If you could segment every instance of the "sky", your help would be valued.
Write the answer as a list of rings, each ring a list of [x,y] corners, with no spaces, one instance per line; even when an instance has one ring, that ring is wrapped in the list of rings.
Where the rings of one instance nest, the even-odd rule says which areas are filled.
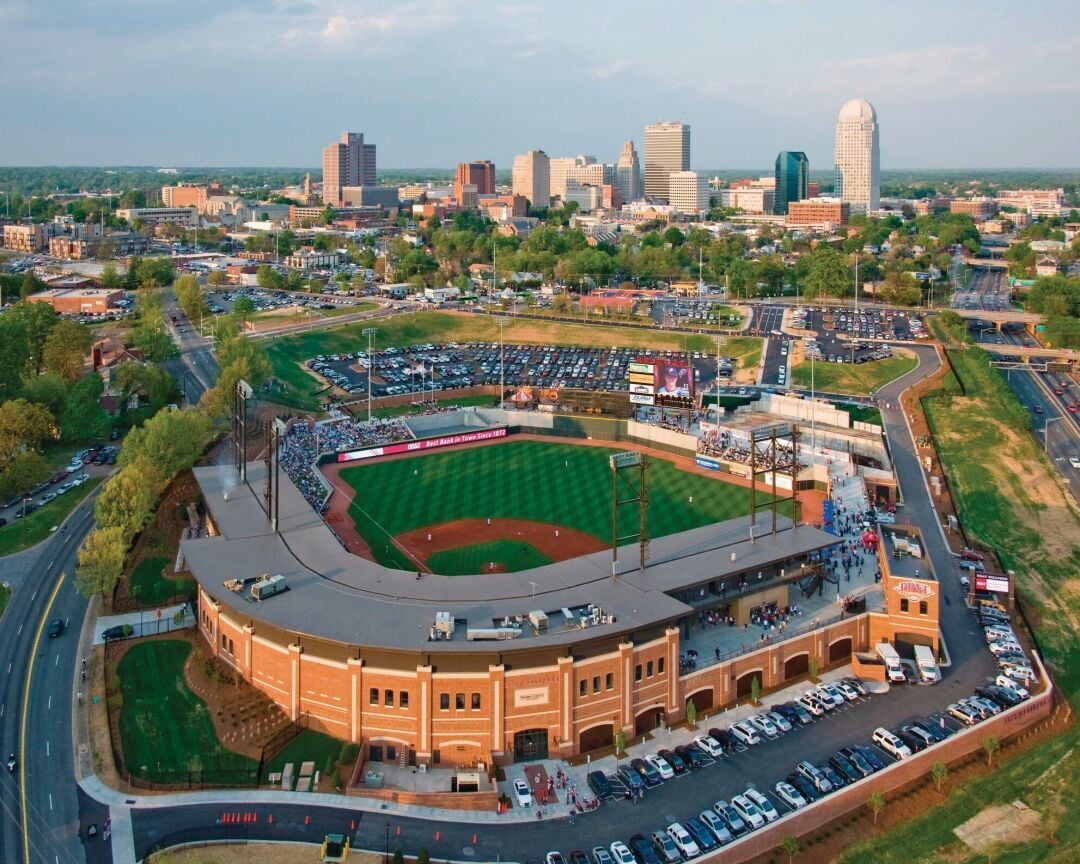
[[[882,169],[1080,166],[1080,4],[1073,0],[879,3],[874,0],[689,0],[683,3],[616,0],[501,3],[482,0],[4,0],[0,4],[0,165],[321,166],[321,148],[347,129],[377,144],[379,169],[449,167],[462,160],[488,158],[509,169],[514,154],[540,148],[552,156],[586,153],[614,162],[625,138],[633,138],[643,159],[643,125],[663,119],[687,121],[692,127],[692,167],[706,169],[770,167],[779,149],[805,150],[813,169],[831,169],[836,114],[848,98],[865,97],[879,112]]]

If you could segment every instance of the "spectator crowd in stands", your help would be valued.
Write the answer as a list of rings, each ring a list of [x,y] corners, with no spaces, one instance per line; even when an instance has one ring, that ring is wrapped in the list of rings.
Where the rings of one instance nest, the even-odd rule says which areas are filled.
[[[317,512],[325,513],[330,489],[318,473],[315,463],[320,453],[329,453],[408,440],[414,437],[405,423],[398,419],[374,420],[370,425],[346,416],[323,424],[316,424],[304,421],[294,423],[287,431],[280,455],[281,467]]]

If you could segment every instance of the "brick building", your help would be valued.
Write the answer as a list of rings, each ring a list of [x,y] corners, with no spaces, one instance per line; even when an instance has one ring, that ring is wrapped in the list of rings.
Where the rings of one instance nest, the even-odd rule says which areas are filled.
[[[789,204],[786,222],[788,226],[839,226],[848,224],[850,213],[850,203],[833,199],[817,198],[812,198],[807,200],[793,202]]]

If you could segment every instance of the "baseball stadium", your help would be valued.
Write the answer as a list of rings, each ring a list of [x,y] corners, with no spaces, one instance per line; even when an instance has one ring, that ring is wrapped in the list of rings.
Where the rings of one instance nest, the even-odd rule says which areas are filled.
[[[610,746],[619,729],[629,738],[681,720],[692,702],[698,716],[852,658],[884,636],[924,628],[914,639],[936,643],[936,603],[919,624],[895,619],[892,594],[879,588],[834,604],[828,563],[838,538],[821,519],[828,484],[812,466],[792,457],[800,432],[791,422],[745,426],[750,466],[701,457],[698,438],[646,421],[474,407],[375,426],[348,438],[333,430],[335,421],[274,423],[265,460],[196,468],[211,535],[182,541],[183,562],[199,582],[198,627],[216,655],[283,708],[292,720],[361,745],[364,760],[454,766],[494,765],[552,755],[567,758]],[[877,551],[885,582],[892,579],[884,553]],[[234,422],[234,434],[245,444],[245,423]]]

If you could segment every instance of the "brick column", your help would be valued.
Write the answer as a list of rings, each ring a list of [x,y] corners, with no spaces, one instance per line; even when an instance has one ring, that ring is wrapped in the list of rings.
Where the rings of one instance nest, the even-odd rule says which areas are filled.
[[[301,685],[300,658],[303,652],[302,645],[288,645],[290,664],[290,688],[289,711],[290,721],[297,722],[300,711],[300,691]]]
[[[667,703],[665,711],[665,720],[668,725],[684,716],[684,706],[680,705],[678,692],[679,674],[679,658],[680,632],[678,628],[670,628],[665,631],[666,643],[665,647],[668,684]]]
[[[619,668],[620,692],[622,696],[620,711],[620,720],[619,724],[624,730],[633,728],[634,721],[633,710],[633,695],[634,679],[633,670],[634,660],[632,643],[627,642],[619,644]]]
[[[250,683],[252,679],[253,666],[252,651],[252,638],[254,630],[253,626],[249,624],[245,624],[242,628],[242,653],[238,661],[242,664],[241,673],[245,681]]]
[[[558,750],[562,755],[572,755],[574,748],[573,721],[574,694],[573,685],[573,659],[569,657],[561,657],[558,661],[559,687],[559,710],[560,714]]]
[[[505,707],[504,703],[505,695],[505,666],[489,666],[490,694],[492,709],[491,718],[491,739],[490,746],[493,759],[496,763],[505,754]]]
[[[432,754],[431,739],[433,687],[433,668],[429,666],[417,666],[417,680],[419,692],[419,713],[417,729],[417,742],[416,751],[417,760],[423,760],[430,763]]]
[[[357,658],[348,658],[347,667],[350,683],[350,723],[349,740],[357,744],[361,743],[363,722],[363,674],[364,660]]]

